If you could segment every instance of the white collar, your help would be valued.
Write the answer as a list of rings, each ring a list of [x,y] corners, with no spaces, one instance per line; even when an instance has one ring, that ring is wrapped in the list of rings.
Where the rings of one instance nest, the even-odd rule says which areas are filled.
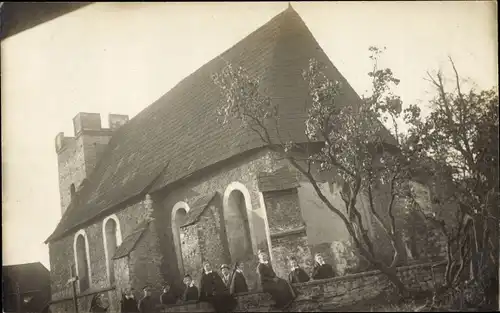
[[[209,271],[204,273],[207,274],[207,275],[212,273],[212,271]]]
[[[298,270],[296,269],[300,269],[300,267],[296,266],[298,267],[294,267],[293,266],[292,271]]]
[[[128,299],[132,299],[135,297],[133,295],[129,296],[130,295],[126,295],[125,298]]]
[[[244,273],[243,272],[241,269],[237,268],[236,271],[240,273]]]
[[[325,262],[323,261],[321,262],[316,262],[321,266],[325,264]]]
[[[262,261],[259,263],[263,264],[268,265],[269,262],[267,261]]]

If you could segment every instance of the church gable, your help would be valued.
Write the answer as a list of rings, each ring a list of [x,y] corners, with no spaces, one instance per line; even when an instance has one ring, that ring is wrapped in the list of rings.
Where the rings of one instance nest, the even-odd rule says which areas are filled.
[[[87,231],[88,257],[90,285],[106,288],[114,284],[118,295],[123,289],[133,287],[138,290],[146,283],[157,289],[166,281],[172,284],[181,283],[183,274],[191,274],[195,281],[199,280],[203,262],[208,260],[216,268],[224,263],[229,264],[241,261],[253,270],[246,273],[251,290],[257,281],[255,274],[257,250],[269,251],[278,275],[285,277],[288,270],[288,256],[295,256],[304,268],[309,269],[309,262],[316,251],[336,253],[338,244],[344,242],[342,225],[317,198],[314,189],[284,160],[277,160],[256,136],[233,124],[223,127],[217,122],[216,109],[222,99],[210,76],[224,66],[226,61],[246,67],[253,74],[262,77],[263,86],[280,108],[281,132],[289,134],[297,142],[304,136],[305,104],[309,99],[301,76],[311,57],[330,66],[329,76],[344,83],[346,91],[341,100],[352,104],[359,98],[328,59],[295,11],[288,9],[239,43],[189,76],[161,98],[116,131],[94,172],[68,209],[48,241],[66,241],[74,229],[83,228]],[[124,238],[112,252],[106,253],[105,221],[114,210]],[[65,272],[70,257],[52,262],[54,272],[66,274],[57,276],[57,285],[61,286],[71,275]],[[333,199],[332,184],[324,183],[320,187],[330,191],[329,197]],[[317,229],[320,222],[333,232],[325,233]],[[51,248],[51,256],[57,254],[62,247]]]
[[[307,67],[310,58],[314,58],[330,66],[328,76],[342,82],[345,87],[344,100],[350,104],[360,99],[339,72],[331,63],[302,20],[293,9],[289,8],[257,30],[186,78],[155,102],[113,133],[112,137],[99,163],[91,176],[80,205],[67,211],[50,240],[69,232],[76,226],[97,216],[121,203],[131,197],[141,194],[152,181],[149,192],[157,191],[178,180],[217,163],[263,145],[262,141],[254,133],[241,129],[237,123],[223,127],[218,124],[216,110],[221,100],[220,93],[210,77],[229,62],[243,66],[253,74],[261,77],[263,85],[274,101],[279,102],[282,134],[289,134],[297,141],[304,140],[305,103],[310,103],[306,85],[302,83],[302,70]],[[224,142],[224,147],[219,146],[219,142]],[[161,172],[170,161],[168,168]]]

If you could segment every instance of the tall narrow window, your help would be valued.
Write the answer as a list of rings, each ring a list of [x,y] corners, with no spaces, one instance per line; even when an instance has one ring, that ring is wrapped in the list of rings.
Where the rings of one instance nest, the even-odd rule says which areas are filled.
[[[249,227],[245,198],[242,192],[238,190],[232,190],[229,196],[228,204],[224,209],[224,215],[226,226],[227,237],[232,261],[242,260],[246,260],[252,257],[252,244]]]
[[[173,239],[174,246],[178,264],[179,271],[183,274],[183,267],[182,251],[181,232],[180,227],[186,222],[187,212],[190,210],[187,204],[183,202],[178,202],[174,207],[172,211],[171,223]]]
[[[115,281],[115,276],[113,260],[112,259],[115,253],[117,248],[121,243],[122,240],[120,228],[119,221],[116,215],[112,215],[103,220],[103,240],[105,251],[106,263],[106,267],[110,284],[113,284]]]
[[[76,243],[75,247],[77,267],[77,272],[79,280],[79,284],[80,292],[82,292],[88,289],[90,285],[90,276],[88,268],[89,262],[87,257],[86,244],[86,238],[82,234],[78,234],[76,239]]]
[[[114,268],[112,262],[112,257],[113,257],[116,250],[117,245],[116,236],[116,222],[112,219],[111,219],[107,221],[105,229],[106,236],[107,240],[108,258],[109,274],[110,282],[114,284]]]

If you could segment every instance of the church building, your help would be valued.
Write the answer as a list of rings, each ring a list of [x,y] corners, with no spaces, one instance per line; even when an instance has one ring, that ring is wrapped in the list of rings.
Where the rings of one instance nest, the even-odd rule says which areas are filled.
[[[301,75],[312,57],[328,66],[327,76],[343,84],[344,90],[339,101],[353,104],[360,98],[329,59],[295,10],[289,7],[257,30],[188,76],[133,118],[123,115],[109,114],[109,128],[102,128],[99,113],[78,113],[73,119],[74,137],[59,133],[55,139],[59,170],[60,199],[62,218],[46,242],[49,246],[51,270],[52,312],[72,311],[72,287],[67,281],[76,274],[79,306],[83,310],[88,309],[91,295],[100,292],[107,294],[112,310],[116,309],[123,290],[133,287],[138,293],[145,284],[151,285],[156,296],[165,282],[178,287],[184,274],[190,274],[197,281],[200,277],[203,262],[208,261],[215,266],[244,261],[251,290],[258,287],[255,274],[258,250],[268,251],[278,276],[287,277],[287,256],[293,255],[304,268],[310,269],[315,252],[321,252],[341,276],[348,272],[354,256],[349,248],[349,236],[341,220],[325,207],[316,195],[312,185],[299,175],[286,161],[277,159],[256,134],[242,128],[235,122],[224,126],[218,121],[217,110],[223,98],[211,77],[228,63],[245,67],[253,75],[260,77],[263,87],[280,108],[280,123],[296,142],[305,142],[304,129],[309,99],[307,86]],[[326,181],[318,183],[334,204],[343,207],[337,184]],[[366,225],[376,225],[366,210],[361,210]],[[369,226],[370,235],[377,239],[377,226]]]

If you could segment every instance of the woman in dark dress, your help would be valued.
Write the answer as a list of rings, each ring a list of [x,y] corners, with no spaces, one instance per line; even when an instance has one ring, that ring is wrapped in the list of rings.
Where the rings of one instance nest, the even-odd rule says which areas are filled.
[[[122,298],[121,305],[121,313],[139,313],[138,305],[137,300],[136,300],[132,289],[127,289],[125,293]]]
[[[316,280],[322,279],[326,279],[335,277],[335,274],[333,268],[330,264],[325,263],[321,254],[317,253],[315,256],[315,263],[313,269],[312,278]]]
[[[92,298],[90,307],[90,311],[93,313],[101,312],[105,312],[107,311],[107,307],[104,307],[103,302],[103,294],[99,293]]]
[[[259,264],[257,270],[263,291],[269,293],[275,302],[275,306],[279,309],[283,309],[289,306],[293,301],[296,297],[296,294],[291,286],[287,281],[276,276],[271,264],[269,263],[269,259],[267,254],[259,250]]]
[[[303,268],[301,268],[298,264],[297,260],[294,258],[290,258],[290,263],[291,271],[289,274],[289,282],[292,283],[301,283],[306,282],[310,280],[310,278]]]
[[[205,301],[211,303],[214,308],[216,312],[232,312],[236,308],[237,304],[236,300],[229,292],[227,287],[218,273],[212,270],[211,266],[208,262],[204,263],[204,264],[200,286],[201,290],[200,295],[200,301]]]
[[[236,262],[231,279],[230,289],[230,293],[232,294],[239,293],[248,292],[248,287],[245,276],[244,277],[243,271],[244,267],[244,263],[240,262]]]

